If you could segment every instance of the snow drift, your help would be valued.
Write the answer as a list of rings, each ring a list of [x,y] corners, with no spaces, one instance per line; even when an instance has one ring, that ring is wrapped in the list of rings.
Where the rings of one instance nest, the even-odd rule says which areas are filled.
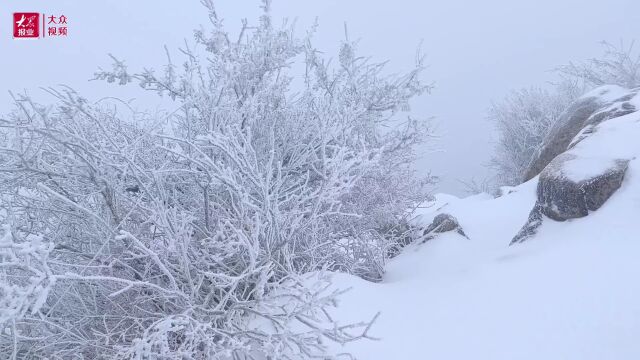
[[[462,199],[442,194],[418,211],[416,221],[426,227],[439,214],[446,213],[456,218],[467,237],[453,231],[438,234],[425,243],[411,245],[389,263],[383,283],[373,284],[342,274],[332,275],[336,288],[353,288],[343,298],[335,316],[342,320],[358,320],[382,312],[370,334],[381,340],[351,343],[339,348],[351,352],[360,359],[510,359],[640,359],[640,301],[640,263],[636,260],[640,254],[639,232],[640,196],[640,113],[628,112],[603,122],[592,129],[589,135],[572,142],[568,152],[580,161],[569,161],[563,169],[569,179],[579,181],[605,172],[613,160],[625,159],[626,169],[619,188],[595,211],[588,211],[588,216],[557,222],[540,215],[542,220],[526,242],[509,246],[538,200],[538,177],[509,190],[507,194],[495,199],[483,194]],[[640,103],[635,95],[623,101],[634,106]]]

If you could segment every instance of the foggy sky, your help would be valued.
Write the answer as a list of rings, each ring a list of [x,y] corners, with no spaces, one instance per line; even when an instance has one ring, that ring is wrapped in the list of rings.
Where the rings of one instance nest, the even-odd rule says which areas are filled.
[[[442,179],[437,190],[459,194],[463,188],[457,180],[480,179],[488,175],[484,165],[491,154],[493,126],[485,120],[486,109],[492,101],[501,99],[510,89],[533,85],[543,85],[554,78],[552,68],[568,62],[598,56],[601,52],[600,41],[605,40],[613,43],[640,37],[640,0],[548,0],[526,1],[507,0],[461,1],[402,0],[386,1],[358,0],[328,0],[316,1],[274,0],[273,9],[275,17],[297,18],[299,35],[318,17],[320,26],[313,43],[333,57],[344,34],[344,22],[348,24],[350,39],[360,39],[359,48],[361,54],[370,55],[377,60],[390,60],[389,70],[400,71],[412,65],[417,46],[422,40],[429,67],[422,78],[436,84],[434,91],[414,101],[413,114],[435,118],[439,136],[438,142],[422,150],[418,168],[424,172],[430,170]],[[67,84],[93,99],[121,92],[123,97],[139,99],[136,103],[142,108],[156,106],[157,99],[134,86],[124,90],[98,82],[88,82],[97,66],[109,66],[108,52],[125,60],[134,69],[160,66],[165,63],[163,44],[174,50],[192,37],[192,29],[206,22],[206,15],[197,1],[119,0],[84,1],[76,0],[23,0],[0,2],[0,114],[10,110],[9,90],[41,96],[39,88]],[[12,12],[27,11],[68,16],[69,37],[13,41],[11,28]],[[253,20],[258,13],[257,0],[218,0],[218,10],[229,26],[238,27],[243,16]]]

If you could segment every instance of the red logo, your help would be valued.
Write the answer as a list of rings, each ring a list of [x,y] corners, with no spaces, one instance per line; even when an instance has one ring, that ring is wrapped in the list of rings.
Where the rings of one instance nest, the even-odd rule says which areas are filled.
[[[36,38],[40,37],[39,27],[40,21],[40,13],[13,13],[13,20],[14,38]]]

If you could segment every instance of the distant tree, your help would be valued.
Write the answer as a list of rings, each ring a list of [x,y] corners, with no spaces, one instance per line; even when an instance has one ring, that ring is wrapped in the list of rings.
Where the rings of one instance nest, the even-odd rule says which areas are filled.
[[[498,137],[491,160],[490,165],[496,172],[495,182],[496,186],[506,185],[510,186],[520,184],[523,180],[524,172],[552,126],[558,119],[567,107],[581,94],[581,89],[572,82],[563,82],[550,91],[539,87],[534,87],[511,91],[501,102],[492,104],[488,113],[488,119],[495,125]]]
[[[557,68],[560,74],[572,80],[578,80],[584,83],[585,87],[592,88],[603,85],[618,85],[627,88],[634,88],[640,86],[640,54],[634,48],[633,40],[627,47],[622,41],[619,45],[613,45],[607,42],[601,42],[604,49],[601,57],[577,63],[571,63]]]
[[[472,177],[471,179],[465,180],[459,179],[458,182],[462,187],[463,190],[466,195],[474,195],[483,193],[490,194],[495,194],[497,190],[495,185],[490,177],[478,179]]]

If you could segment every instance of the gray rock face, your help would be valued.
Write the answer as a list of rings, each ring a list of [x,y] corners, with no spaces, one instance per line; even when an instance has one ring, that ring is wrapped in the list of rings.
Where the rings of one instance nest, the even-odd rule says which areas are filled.
[[[543,217],[540,204],[536,203],[534,207],[530,213],[526,223],[519,231],[516,235],[512,240],[510,244],[511,245],[525,241],[531,237],[536,234],[538,228],[542,225]]]
[[[576,155],[566,153],[558,156],[543,170],[540,176],[537,188],[537,201],[525,225],[513,239],[511,243],[522,242],[535,234],[538,228],[542,223],[544,216],[556,221],[563,221],[587,216],[589,212],[599,209],[621,185],[628,166],[629,160],[623,159],[617,159],[613,161],[611,166],[603,171],[576,180],[566,173],[567,162],[576,161]]]
[[[635,107],[628,101],[637,93],[639,89],[628,91],[619,87],[607,86],[595,90],[588,96],[580,99],[566,110],[558,121],[552,128],[545,139],[539,152],[535,155],[524,176],[524,181],[528,181],[540,173],[553,159],[576,143],[574,139],[578,135],[588,135],[583,132],[592,128],[606,120],[628,114],[636,111]],[[620,95],[610,99],[611,93],[619,93]]]
[[[429,226],[425,230],[423,234],[425,237],[425,241],[431,239],[438,233],[442,233],[451,231],[455,231],[462,236],[467,237],[459,223],[455,217],[449,214],[443,213],[437,215]]]
[[[561,154],[550,163],[541,173],[537,189],[537,199],[543,214],[553,220],[560,221],[587,216],[590,211],[594,211],[601,207],[604,203],[620,186],[624,177],[629,161],[622,159],[616,159],[611,167],[602,173],[577,181],[570,179],[563,171],[563,166],[566,162],[576,159],[574,154]]]
[[[590,116],[603,105],[597,98],[587,98],[579,101],[566,110],[559,120],[552,128],[549,134],[545,139],[543,146],[533,159],[525,174],[524,181],[528,181],[540,173],[551,161],[555,157],[565,151],[575,136],[583,129],[586,122]]]

